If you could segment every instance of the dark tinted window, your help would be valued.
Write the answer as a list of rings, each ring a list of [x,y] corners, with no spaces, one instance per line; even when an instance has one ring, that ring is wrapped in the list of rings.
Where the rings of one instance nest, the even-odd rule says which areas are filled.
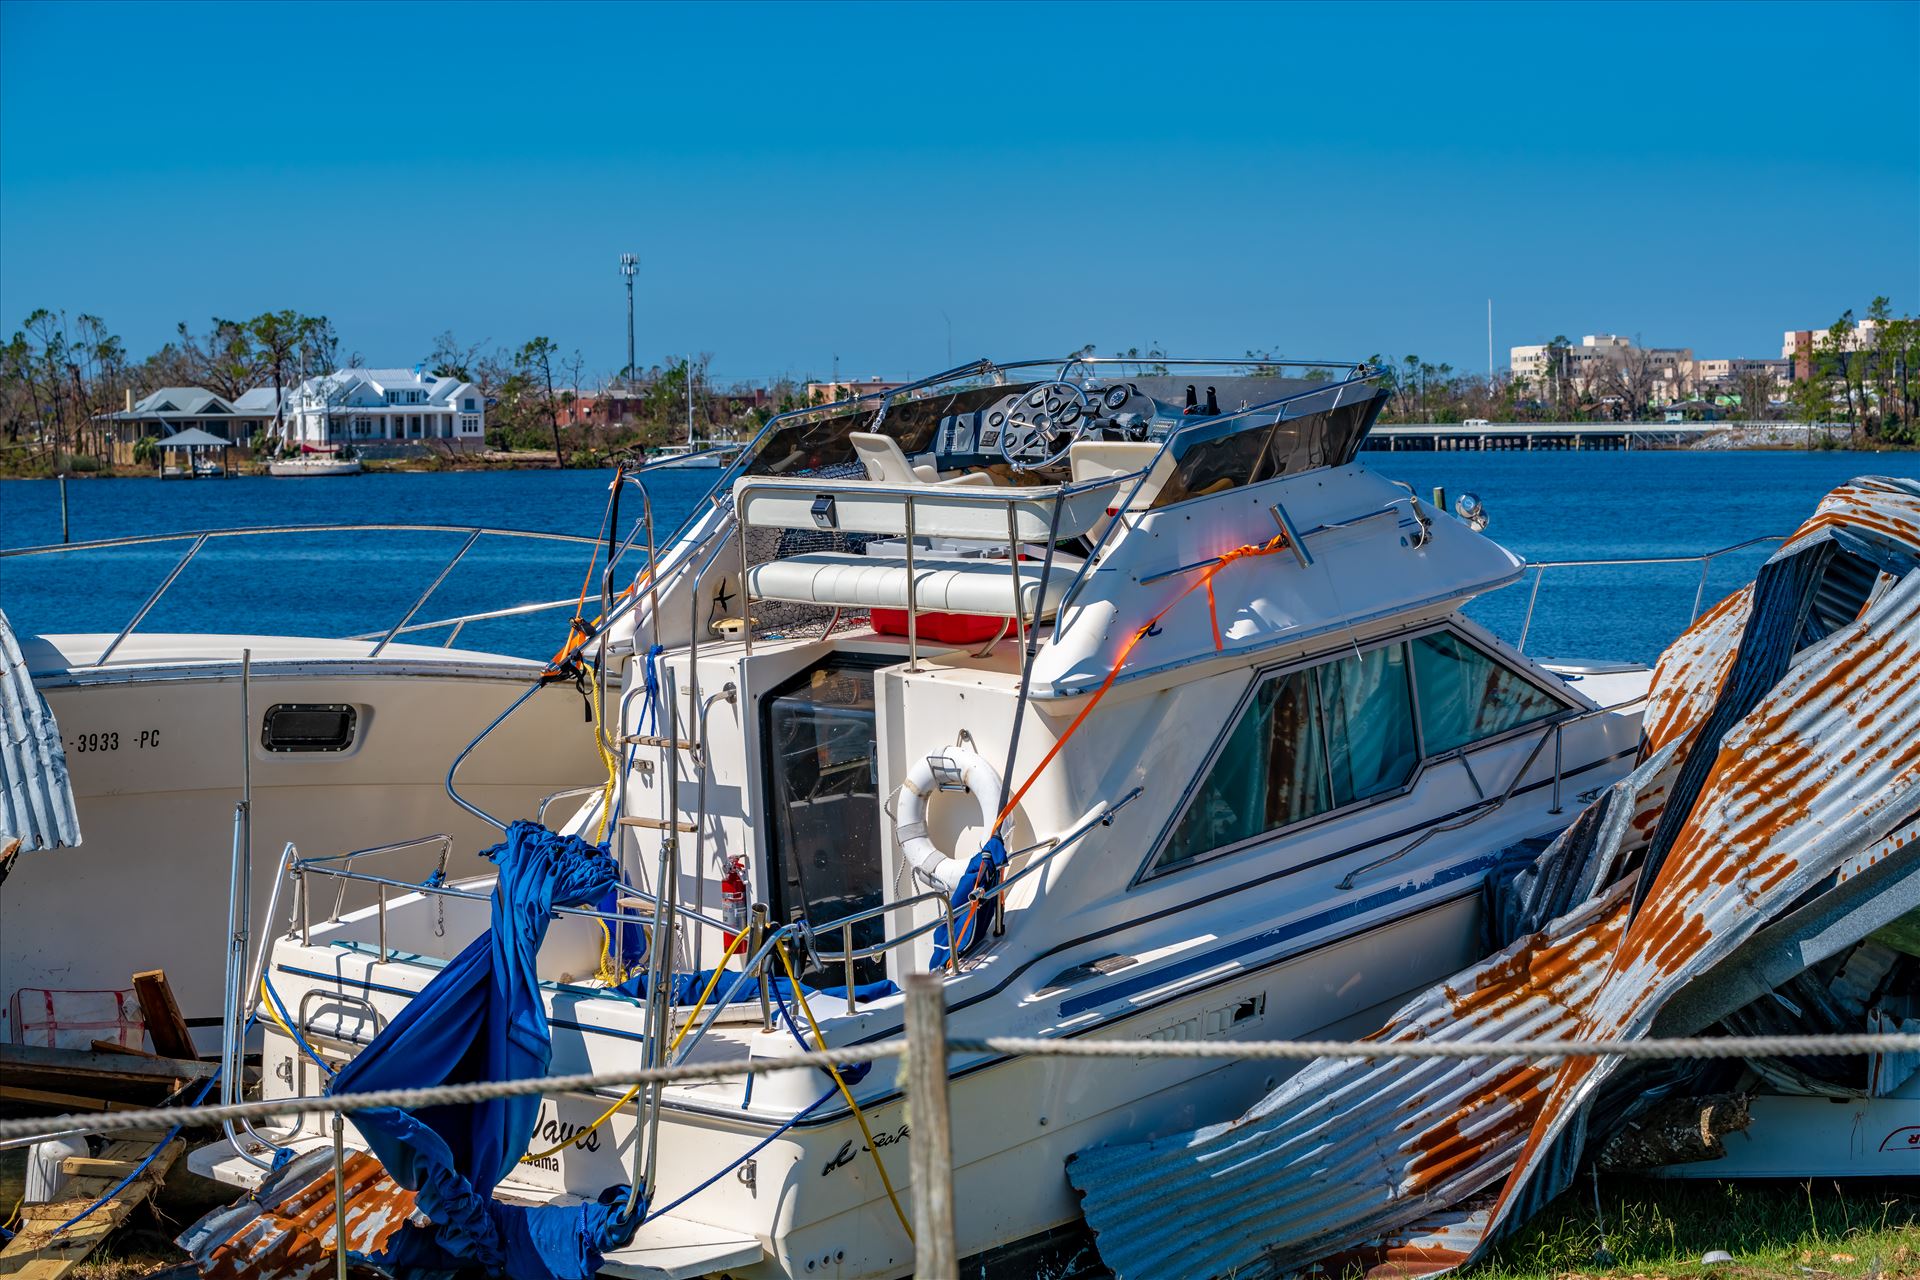
[[[1436,633],[1415,639],[1412,645],[1420,708],[1422,744],[1427,755],[1441,754],[1557,713],[1564,705],[1516,672],[1449,633]]]
[[[1262,682],[1176,824],[1155,865],[1171,867],[1342,807],[1400,791],[1410,783],[1424,754],[1435,755],[1559,712],[1563,704],[1503,665],[1451,635],[1441,633],[1342,656],[1309,669],[1268,677]],[[1418,733],[1413,709],[1417,682],[1420,716]]]
[[[786,923],[797,914],[818,925],[879,905],[885,888],[881,865],[873,665],[851,654],[812,668],[785,684],[768,702],[765,714],[772,882],[766,889],[775,922]],[[884,920],[872,917],[852,927],[852,942],[859,948],[884,940]],[[844,968],[836,963],[827,971],[806,968],[802,975],[819,984],[837,986],[844,982]],[[857,980],[868,983],[884,976],[884,961],[876,956],[856,963]],[[843,941],[837,931],[825,947],[836,951]]]
[[[1403,788],[1417,766],[1419,754],[1413,722],[1405,645],[1396,644],[1339,659],[1318,669],[1335,807]]]
[[[1174,865],[1323,812],[1332,807],[1315,674],[1310,670],[1269,678],[1258,690],[1182,817],[1158,863]]]

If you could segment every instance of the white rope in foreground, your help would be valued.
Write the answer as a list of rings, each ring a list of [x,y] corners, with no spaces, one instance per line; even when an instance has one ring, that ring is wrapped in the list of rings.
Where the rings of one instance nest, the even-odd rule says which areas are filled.
[[[1729,1037],[1642,1040],[1382,1041],[1196,1041],[1056,1039],[1007,1037],[949,1040],[949,1053],[1120,1059],[1142,1058],[1284,1060],[1401,1057],[1450,1059],[1608,1057],[1638,1060],[1701,1059],[1920,1052],[1920,1033]],[[641,1084],[718,1080],[790,1070],[840,1066],[903,1057],[909,1048],[906,1040],[896,1040],[744,1062],[722,1062],[365,1092],[331,1096],[288,1098],[199,1107],[166,1107],[0,1121],[0,1141],[72,1129],[107,1132],[318,1114],[347,1113],[390,1107],[409,1109],[442,1104],[468,1104],[503,1098],[628,1088]]]

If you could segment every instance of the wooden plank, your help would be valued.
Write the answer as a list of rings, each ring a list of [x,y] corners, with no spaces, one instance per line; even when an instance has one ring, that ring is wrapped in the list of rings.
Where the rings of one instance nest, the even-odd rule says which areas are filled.
[[[97,1097],[56,1091],[34,1089],[0,1084],[0,1099],[40,1104],[75,1111],[105,1111],[146,1109],[150,1103]]]
[[[164,970],[156,969],[132,974],[132,983],[140,1003],[148,1034],[156,1053],[164,1057],[191,1060],[198,1058],[192,1035],[172,993]]]
[[[94,1077],[88,1084],[104,1081],[169,1085],[172,1080],[205,1078],[217,1074],[218,1064],[190,1059],[156,1058],[0,1042],[0,1083],[41,1088],[43,1079],[48,1083],[78,1083],[77,1077]]]
[[[698,831],[698,825],[692,822],[664,820],[641,816],[623,816],[618,819],[618,825],[629,827],[656,830],[672,830],[684,833],[694,833]]]
[[[57,1235],[58,1228],[110,1190],[125,1176],[79,1176],[66,1185],[61,1202],[23,1207],[24,1220],[16,1237],[0,1253],[0,1280],[63,1280],[125,1221],[134,1209],[160,1186],[184,1145],[177,1142],[166,1145],[145,1171],[116,1196],[70,1229]],[[113,1146],[149,1152],[153,1145],[119,1142]]]
[[[138,1165],[138,1159],[111,1159],[96,1157],[67,1157],[61,1161],[60,1169],[63,1173],[77,1177],[100,1177],[116,1181],[133,1172]]]
[[[114,1040],[97,1039],[90,1042],[89,1048],[91,1052],[104,1054],[151,1058],[157,1058],[161,1056],[142,1048],[124,1045]]]

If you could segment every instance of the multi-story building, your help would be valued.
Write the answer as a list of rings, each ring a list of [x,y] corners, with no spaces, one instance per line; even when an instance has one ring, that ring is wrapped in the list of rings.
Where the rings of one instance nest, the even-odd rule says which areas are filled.
[[[428,372],[418,366],[411,370],[349,368],[306,380],[288,392],[284,431],[289,444],[325,446],[376,441],[447,441],[476,446],[484,440],[485,400],[479,389],[469,382]]]
[[[1830,331],[1826,329],[1784,331],[1781,359],[1792,363],[1793,378],[1804,380],[1813,376],[1813,358],[1816,347],[1827,343]],[[1878,322],[1869,319],[1859,321],[1843,341],[1841,350],[1848,352],[1876,347]]]
[[[1791,383],[1793,376],[1793,361],[1789,359],[1732,358],[1728,359],[1699,359],[1694,362],[1694,376],[1697,390],[1704,391],[1723,389],[1732,386],[1745,374],[1759,372],[1768,375],[1778,387],[1785,387]]]
[[[1681,398],[1691,389],[1695,376],[1692,348],[1640,348],[1623,336],[1608,334],[1584,335],[1578,344],[1560,349],[1561,369],[1574,395],[1606,396],[1632,366],[1635,376],[1643,380],[1656,403]],[[1545,388],[1554,376],[1555,349],[1550,343],[1510,347],[1510,368],[1515,377],[1523,377],[1535,389]]]

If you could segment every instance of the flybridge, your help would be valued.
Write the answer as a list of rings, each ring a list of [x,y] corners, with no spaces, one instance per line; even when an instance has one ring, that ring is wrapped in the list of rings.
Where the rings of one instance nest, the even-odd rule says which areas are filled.
[[[1058,479],[1069,473],[1073,445],[1126,443],[1168,446],[1174,465],[1157,500],[1163,504],[1232,484],[1246,484],[1312,467],[1349,462],[1386,400],[1376,371],[1362,363],[1077,357],[998,364],[983,359],[902,387],[782,416],[771,421],[748,451],[747,475],[788,476],[859,462],[854,433],[878,434],[892,440],[906,457],[945,476],[978,468],[1034,479]]]

